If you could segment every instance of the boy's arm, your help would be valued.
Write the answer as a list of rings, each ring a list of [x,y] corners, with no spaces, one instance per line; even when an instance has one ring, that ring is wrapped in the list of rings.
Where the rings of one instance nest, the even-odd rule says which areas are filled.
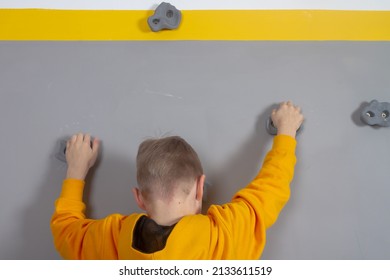
[[[241,197],[248,202],[248,200],[243,193],[248,193],[254,190],[260,192],[257,203],[251,206],[256,208],[256,204],[260,203],[262,207],[262,211],[265,228],[269,228],[276,220],[282,209],[289,199],[290,193],[290,184],[293,178],[296,159],[295,153],[296,145],[295,135],[303,121],[303,116],[300,108],[293,105],[291,101],[280,103],[279,108],[272,111],[272,120],[278,130],[277,136],[275,137],[271,151],[267,154],[262,167],[259,173],[253,181],[249,184],[247,188],[237,194],[235,198]]]
[[[57,250],[64,259],[118,259],[117,242],[122,221],[124,217],[118,214],[114,214],[100,220],[87,219],[85,215],[85,205],[82,200],[84,185],[84,181],[76,179],[66,179],[64,181],[60,197],[55,201],[55,210],[52,217],[50,225],[54,240],[54,244]]]
[[[273,121],[278,130],[278,134],[274,139],[272,148],[265,158],[263,165],[260,171],[253,181],[246,187],[235,194],[231,203],[220,206],[211,207],[208,214],[212,216],[221,229],[220,234],[226,235],[225,241],[230,244],[223,250],[233,250],[228,255],[244,259],[249,258],[254,259],[260,256],[265,244],[265,230],[275,222],[280,212],[288,200],[290,195],[290,190],[289,186],[294,174],[294,167],[296,162],[295,151],[296,145],[295,134],[302,122],[303,118],[298,107],[293,106],[291,102],[286,103],[282,103],[278,110],[274,110],[272,116]]]
[[[248,207],[255,220],[252,222],[259,222],[263,223],[266,229],[273,225],[281,211],[289,199],[290,195],[290,184],[293,178],[296,160],[295,153],[296,141],[292,137],[285,135],[279,135],[274,138],[273,146],[264,159],[263,165],[257,176],[246,187],[235,194],[232,202],[242,203],[241,207]]]
[[[119,233],[121,222],[123,218],[121,215],[111,215],[104,219],[98,220],[86,219],[85,214],[85,205],[82,200],[84,185],[84,180],[90,168],[95,162],[98,154],[99,142],[96,138],[90,147],[90,135],[77,134],[73,136],[67,143],[66,157],[68,165],[67,178],[63,183],[61,194],[55,203],[55,210],[51,220],[51,228],[54,239],[54,243],[61,256],[67,259],[118,259],[117,246],[117,240]]]

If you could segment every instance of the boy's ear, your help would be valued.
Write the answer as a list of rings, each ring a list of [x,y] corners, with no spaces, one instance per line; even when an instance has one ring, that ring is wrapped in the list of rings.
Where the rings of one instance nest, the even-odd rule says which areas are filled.
[[[139,208],[146,211],[146,210],[143,198],[141,193],[139,189],[137,188],[133,188],[132,191],[137,204]]]
[[[205,175],[204,174],[200,176],[197,181],[196,192],[196,200],[201,201],[202,201],[203,196],[204,192]]]

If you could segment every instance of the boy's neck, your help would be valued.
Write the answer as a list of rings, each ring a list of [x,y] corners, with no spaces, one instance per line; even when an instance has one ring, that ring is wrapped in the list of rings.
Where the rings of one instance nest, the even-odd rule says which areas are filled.
[[[185,216],[197,214],[201,211],[195,210],[193,205],[190,205],[189,201],[176,199],[172,199],[169,203],[159,200],[155,202],[152,208],[147,211],[148,216],[152,219],[158,224],[162,226],[170,226],[177,223],[179,220]]]
[[[151,215],[149,215],[150,218],[155,221],[158,225],[163,226],[170,226],[176,224],[179,220],[185,216],[185,215],[178,217],[158,217]]]

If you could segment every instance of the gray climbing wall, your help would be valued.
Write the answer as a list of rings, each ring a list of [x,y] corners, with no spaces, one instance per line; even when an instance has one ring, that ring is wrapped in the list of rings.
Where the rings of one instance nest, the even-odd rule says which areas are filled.
[[[131,187],[135,186],[135,157],[138,145],[146,137],[178,134],[188,140],[200,154],[209,183],[208,204],[228,202],[236,190],[246,185],[255,175],[273,138],[265,132],[265,124],[271,109],[278,102],[290,99],[302,107],[307,120],[298,138],[298,162],[290,200],[274,227],[268,231],[268,239],[263,259],[390,259],[390,127],[375,128],[363,125],[359,118],[360,110],[373,99],[390,102],[390,43],[336,42],[36,42],[0,42],[0,166],[2,183],[0,190],[0,259],[59,259],[53,247],[49,224],[54,202],[59,193],[67,166],[54,157],[59,139],[80,131],[89,132],[102,139],[103,146],[99,164],[92,172],[85,195],[91,218],[100,218],[114,212],[126,214],[137,210],[131,194]]]

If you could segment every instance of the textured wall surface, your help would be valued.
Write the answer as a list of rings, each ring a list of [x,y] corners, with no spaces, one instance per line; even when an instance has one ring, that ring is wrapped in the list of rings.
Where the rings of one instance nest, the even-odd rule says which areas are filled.
[[[291,42],[88,42],[0,42],[0,165],[2,184],[0,188],[0,259],[57,259],[49,227],[54,201],[59,193],[66,166],[54,157],[58,149],[57,141],[81,130],[101,138],[103,145],[99,164],[91,174],[85,195],[90,217],[98,219],[114,212],[126,214],[138,210],[131,194],[131,187],[135,186],[135,157],[139,143],[148,136],[181,135],[191,143],[200,155],[210,186],[207,204],[228,202],[234,192],[248,183],[257,172],[272,140],[265,130],[265,122],[275,103],[290,99],[302,107],[307,121],[298,138],[298,162],[290,200],[274,227],[269,230],[263,259],[390,259],[390,205],[388,201],[390,197],[390,128],[375,128],[363,125],[359,118],[361,108],[373,99],[390,102],[390,43]]]

